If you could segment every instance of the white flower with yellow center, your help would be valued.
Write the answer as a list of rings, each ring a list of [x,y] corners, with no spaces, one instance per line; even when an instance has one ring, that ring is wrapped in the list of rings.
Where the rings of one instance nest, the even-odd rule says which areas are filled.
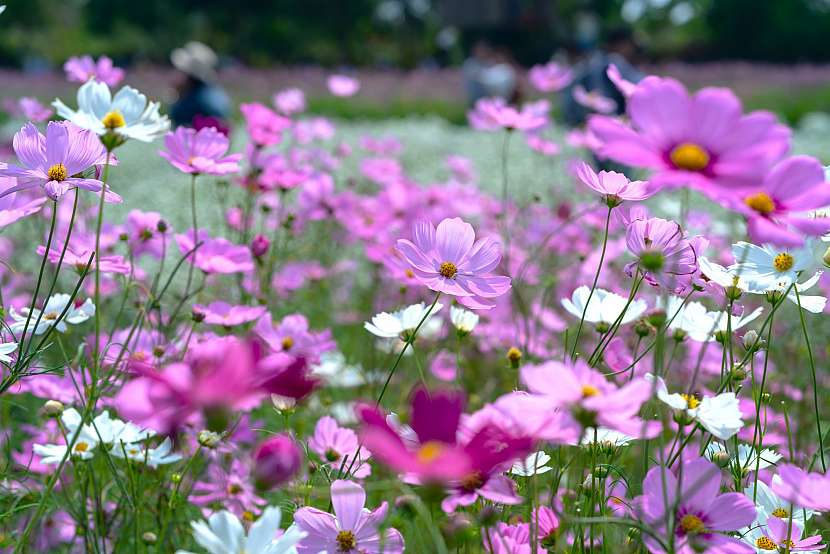
[[[714,396],[705,396],[701,398],[691,394],[669,393],[666,384],[662,378],[647,374],[646,379],[653,382],[656,378],[656,386],[655,390],[657,398],[681,414],[685,415],[689,422],[696,422],[715,437],[722,440],[727,440],[736,434],[743,426],[742,416],[737,398],[733,392],[724,393]]]
[[[371,322],[364,322],[364,328],[374,335],[383,338],[398,338],[402,341],[406,341],[416,329],[421,321],[427,316],[419,331],[419,335],[428,336],[436,334],[440,327],[440,319],[433,318],[435,314],[441,310],[443,306],[439,303],[434,306],[427,317],[429,307],[422,302],[391,313],[382,312],[372,317]]]
[[[241,521],[231,512],[224,510],[212,514],[207,521],[191,521],[194,540],[210,554],[297,554],[296,545],[308,534],[292,524],[279,538],[275,537],[280,528],[281,512],[278,507],[267,507],[257,521],[252,524],[247,534]],[[193,554],[188,551],[178,550],[175,554]]]
[[[804,247],[796,249],[789,249],[768,245],[759,246],[745,242],[737,242],[732,247],[732,253],[736,263],[728,267],[731,272],[739,275],[747,284],[749,292],[764,292],[797,282],[799,273],[806,270],[813,265],[813,254],[809,242]]]
[[[756,519],[752,526],[764,525],[769,517],[776,517],[787,520],[792,517],[793,521],[803,528],[806,521],[816,513],[794,505],[775,494],[767,484],[760,480],[757,481],[757,493],[754,488],[754,480],[750,480],[750,484],[744,489],[744,493],[749,499],[754,499],[756,506]],[[772,483],[780,482],[780,477],[776,474],[772,479]]]
[[[450,319],[453,325],[459,333],[466,334],[471,333],[479,322],[479,316],[474,312],[455,306],[450,306]]]
[[[543,474],[553,469],[550,466],[546,465],[552,458],[543,451],[539,451],[529,455],[524,459],[515,462],[510,470],[510,474],[526,477]]]
[[[738,444],[737,456],[732,452],[722,443],[713,441],[707,447],[705,453],[706,457],[719,465],[724,466],[728,462],[734,469],[738,470],[741,474],[746,475],[752,471],[763,469],[774,466],[783,457],[778,453],[771,449],[762,449],[757,455],[755,449],[748,444]]]
[[[164,135],[170,128],[169,119],[159,113],[160,104],[156,102],[148,102],[146,96],[130,86],[125,86],[113,97],[108,86],[104,83],[91,79],[80,87],[77,94],[78,110],[72,110],[57,98],[53,103],[58,115],[85,129],[89,129],[99,135],[113,135],[125,140],[132,139],[149,142]]]
[[[612,292],[597,287],[591,296],[589,287],[583,285],[577,288],[572,294],[572,298],[563,298],[561,302],[566,311],[578,318],[582,318],[584,312],[584,322],[610,326],[622,313],[621,325],[638,319],[646,310],[648,305],[642,300],[634,300],[626,307],[628,299]]]
[[[584,446],[596,444],[605,447],[620,447],[628,445],[634,438],[618,431],[602,427],[598,427],[585,433],[580,444]]]
[[[95,314],[95,306],[89,298],[81,306],[70,305],[71,297],[67,294],[55,294],[49,298],[42,310],[35,308],[28,317],[29,309],[24,307],[19,313],[10,307],[9,314],[13,321],[8,327],[16,334],[21,333],[25,330],[27,334],[33,332],[37,335],[41,335],[54,326],[58,332],[65,332],[68,324],[76,325],[84,322]],[[61,317],[65,309],[67,314]]]

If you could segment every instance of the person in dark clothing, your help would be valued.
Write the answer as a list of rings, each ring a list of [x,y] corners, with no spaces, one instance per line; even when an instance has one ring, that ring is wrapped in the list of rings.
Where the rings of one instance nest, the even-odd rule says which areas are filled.
[[[189,42],[184,47],[175,49],[171,54],[171,62],[181,73],[181,79],[176,88],[179,94],[178,99],[171,107],[169,114],[175,125],[193,126],[196,119],[213,118],[224,121],[230,116],[231,103],[227,94],[216,82],[216,70],[218,59],[215,53],[208,46],[198,42]]]
[[[625,113],[625,98],[607,76],[607,70],[610,65],[616,65],[624,79],[636,83],[645,76],[628,61],[636,54],[636,45],[630,31],[624,27],[609,32],[606,42],[606,49],[596,49],[574,67],[574,78],[570,85],[563,91],[563,114],[565,122],[572,127],[578,127],[584,124],[591,110],[578,102],[574,95],[574,88],[581,87],[589,93],[597,93],[616,102],[615,114],[619,115]]]

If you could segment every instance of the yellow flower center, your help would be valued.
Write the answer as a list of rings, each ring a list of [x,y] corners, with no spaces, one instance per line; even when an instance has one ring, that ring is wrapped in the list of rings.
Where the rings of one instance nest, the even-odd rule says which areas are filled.
[[[234,495],[238,494],[242,492],[242,488],[239,484],[233,483],[232,483],[227,486],[227,490],[228,494]]]
[[[772,515],[777,518],[784,519],[789,517],[789,511],[781,507],[777,507],[776,509],[772,511]]]
[[[700,171],[706,168],[710,161],[710,155],[700,146],[693,143],[682,143],[671,150],[670,157],[672,162],[677,168],[692,171]]]
[[[116,111],[110,111],[102,118],[102,122],[105,128],[109,130],[113,130],[125,126],[126,122],[123,116],[120,112]]]
[[[783,251],[774,257],[773,264],[776,270],[780,272],[784,272],[789,270],[793,267],[794,263],[794,259],[792,255]]]
[[[700,404],[700,400],[693,395],[689,394],[680,394],[686,402],[688,409],[693,409],[697,408]]]
[[[755,542],[756,545],[759,549],[773,551],[777,550],[777,544],[767,536],[763,536],[758,538]]]
[[[49,168],[47,172],[47,176],[50,181],[54,181],[61,182],[68,178],[68,171],[64,164],[58,163],[53,165]]]
[[[335,540],[337,544],[338,552],[350,552],[357,548],[357,541],[353,532],[348,530],[342,530],[338,532]]]
[[[685,534],[697,534],[703,532],[705,529],[705,524],[698,516],[691,514],[687,514],[680,519],[680,527]]]
[[[284,337],[282,341],[282,346],[283,350],[289,350],[293,347],[294,341],[292,337]]]
[[[416,455],[419,462],[423,464],[427,464],[432,462],[440,456],[444,449],[444,447],[439,441],[428,441],[419,448]]]
[[[58,318],[59,314],[58,312],[48,312],[43,315],[43,319],[48,320],[55,320]]]
[[[506,355],[507,359],[514,362],[518,362],[522,357],[522,351],[515,347],[510,347]]]
[[[593,385],[587,384],[582,386],[582,397],[585,398],[593,397],[599,395],[600,393],[599,389]]]
[[[484,480],[480,472],[475,471],[467,475],[462,479],[460,484],[463,489],[471,492],[476,490],[484,484]]]
[[[88,443],[81,441],[80,441],[75,444],[74,449],[77,452],[83,453],[88,451],[89,447]]]
[[[248,522],[252,522],[256,519],[254,513],[249,510],[246,510],[242,512],[242,519]]]
[[[775,202],[769,195],[763,192],[760,192],[746,197],[744,201],[747,206],[759,213],[766,215],[772,213],[775,209]]]
[[[455,264],[448,261],[444,261],[440,266],[439,273],[444,277],[450,279],[454,279],[457,273],[457,268]]]

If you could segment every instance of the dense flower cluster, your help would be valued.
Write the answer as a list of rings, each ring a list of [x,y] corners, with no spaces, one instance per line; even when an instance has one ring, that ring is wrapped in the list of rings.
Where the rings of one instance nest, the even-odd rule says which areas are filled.
[[[473,161],[448,154],[442,182],[419,183],[404,163],[407,137],[365,136],[355,143],[343,142],[334,122],[308,114],[305,91],[292,87],[273,94],[273,105],[242,103],[236,122],[207,119],[173,130],[157,104],[130,86],[110,92],[126,75],[107,58],[67,61],[66,77],[80,84],[76,110],[55,99],[56,115],[32,98],[10,103],[11,116],[25,118],[0,166],[1,287],[0,372],[3,459],[1,545],[11,552],[43,552],[376,553],[474,551],[504,554],[553,552],[680,553],[821,552],[830,502],[822,397],[826,386],[826,290],[817,239],[830,232],[830,184],[818,159],[790,154],[790,130],[767,112],[746,113],[729,90],[707,88],[691,94],[676,80],[652,76],[631,84],[612,65],[608,74],[626,100],[626,116],[615,118],[616,102],[575,86],[574,99],[595,114],[571,142],[587,149],[568,162],[573,178],[567,194],[529,200],[509,177],[511,136],[540,156],[559,156],[565,146],[551,140],[551,99],[514,106],[500,99],[480,99],[468,115],[473,129],[503,135],[499,199],[483,191]],[[553,62],[530,70],[530,82],[542,93],[556,92],[571,84],[572,70]],[[130,149],[161,157],[166,173],[157,181],[137,169],[124,187],[116,176],[130,168]],[[335,97],[361,93],[361,83],[348,75],[331,75],[326,84]],[[130,205],[128,187],[156,187],[157,205]],[[190,200],[180,220],[171,191]],[[128,208],[121,219],[110,214],[118,201]],[[711,216],[715,204],[730,217]]]

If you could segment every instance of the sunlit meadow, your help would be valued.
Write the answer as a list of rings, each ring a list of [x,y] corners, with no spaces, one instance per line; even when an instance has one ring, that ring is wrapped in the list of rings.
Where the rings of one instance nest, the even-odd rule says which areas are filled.
[[[275,90],[272,103],[242,103],[232,124],[208,118],[173,130],[160,104],[140,93],[141,85],[107,60],[76,59],[65,68],[78,93],[46,105],[26,96],[10,104],[13,146],[0,164],[1,409],[0,548],[3,552],[414,553],[685,553],[822,552],[830,508],[828,370],[826,307],[830,189],[819,155],[830,128],[816,117],[797,136],[771,113],[746,111],[728,88],[688,90],[675,79],[652,76],[631,84],[611,66],[608,74],[628,102],[624,117],[610,116],[613,100],[582,91],[577,100],[593,112],[584,128],[565,133],[550,112],[557,93],[571,81],[570,69],[552,62],[529,71],[538,99],[515,107],[497,99],[480,99],[468,114],[469,129],[431,120],[367,124],[333,121],[311,114],[301,88]],[[366,92],[352,75],[330,75],[328,92],[346,102]]]

